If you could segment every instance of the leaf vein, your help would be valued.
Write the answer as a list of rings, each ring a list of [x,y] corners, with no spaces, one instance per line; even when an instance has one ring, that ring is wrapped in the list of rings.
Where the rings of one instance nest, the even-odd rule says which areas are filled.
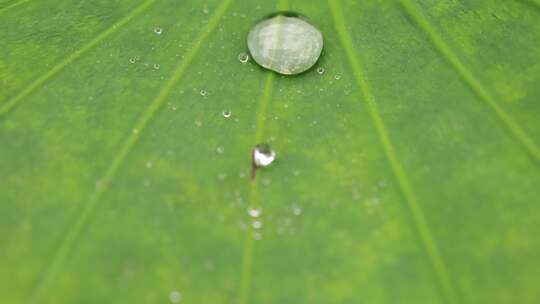
[[[148,9],[156,0],[148,0],[134,9],[121,19],[102,32],[89,42],[69,55],[59,63],[30,83],[23,89],[4,104],[0,106],[0,118],[4,116],[14,108],[26,97],[38,89],[50,79],[90,50],[97,46],[100,43],[127,24],[133,19]]]
[[[224,0],[217,9],[186,56],[179,64],[173,73],[136,123],[132,133],[130,132],[118,152],[117,152],[100,180],[100,184],[92,194],[79,215],[78,215],[74,225],[70,229],[55,253],[51,264],[45,272],[43,278],[31,295],[29,303],[37,303],[39,298],[53,279],[58,273],[65,260],[71,251],[75,242],[79,237],[84,227],[90,225],[89,218],[93,213],[100,199],[110,186],[118,171],[127,156],[138,141],[142,133],[146,127],[163,105],[167,97],[177,82],[182,76],[209,35],[216,28],[219,21],[226,11],[232,0]]]
[[[335,28],[351,67],[356,82],[362,93],[370,115],[374,123],[386,157],[392,171],[409,209],[411,213],[415,228],[422,242],[422,246],[430,260],[430,264],[433,269],[446,301],[450,303],[457,303],[456,298],[456,294],[446,265],[433,238],[428,224],[426,220],[416,194],[398,157],[380,114],[378,108],[367,79],[359,61],[355,55],[353,44],[350,36],[346,28],[341,6],[340,1],[334,0],[328,0],[334,23]]]
[[[425,33],[429,38],[430,41],[447,61],[452,66],[467,85],[471,88],[475,95],[486,104],[490,108],[509,130],[512,135],[527,151],[537,162],[540,162],[540,149],[535,142],[519,125],[496,101],[486,88],[466,66],[462,62],[424,16],[420,12],[414,4],[409,0],[400,0],[400,2],[407,13],[418,25]]]

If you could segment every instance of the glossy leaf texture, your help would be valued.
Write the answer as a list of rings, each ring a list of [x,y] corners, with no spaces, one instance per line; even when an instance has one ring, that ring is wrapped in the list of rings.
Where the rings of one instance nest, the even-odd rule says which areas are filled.
[[[84,1],[36,0],[0,1],[0,291],[1,303],[465,303],[540,303],[540,238],[540,44],[540,5],[535,1],[333,0],[246,1],[100,0]],[[325,44],[322,56],[314,68],[298,76],[281,76],[260,68],[252,61],[242,64],[237,55],[247,51],[246,36],[253,25],[266,15],[288,9],[304,15],[323,32]],[[261,143],[268,143],[276,150],[277,160],[251,177],[251,149]],[[263,210],[258,218],[249,215],[250,207]]]

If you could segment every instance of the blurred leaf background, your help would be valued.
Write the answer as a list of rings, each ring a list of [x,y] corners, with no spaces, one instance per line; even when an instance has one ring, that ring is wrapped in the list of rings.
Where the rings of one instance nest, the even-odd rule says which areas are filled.
[[[8,303],[539,303],[540,151],[540,3],[532,1],[332,0],[246,1],[101,0],[83,1],[48,0],[0,0],[0,301]],[[317,66],[326,69],[322,76],[313,71],[287,78],[264,70],[254,63],[240,64],[238,54],[246,51],[246,34],[257,20],[278,10],[292,10],[307,16],[324,34],[325,48]],[[278,160],[250,181],[251,149],[260,142],[268,142],[276,149]],[[248,208],[262,208],[262,215],[254,220],[247,212]],[[253,221],[261,221],[262,229],[253,228]],[[233,112],[229,119],[221,114],[226,110]]]

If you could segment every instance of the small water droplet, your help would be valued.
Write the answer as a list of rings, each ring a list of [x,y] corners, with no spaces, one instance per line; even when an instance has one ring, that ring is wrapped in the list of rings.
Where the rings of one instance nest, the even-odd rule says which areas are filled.
[[[228,118],[230,118],[232,114],[233,113],[229,110],[224,110],[222,113],[223,117]]]
[[[293,204],[292,209],[292,213],[297,216],[301,214],[302,212],[302,211],[301,207],[295,204]]]
[[[157,70],[161,69],[160,68],[160,64],[157,64],[157,63],[153,65],[153,68]]]
[[[333,77],[337,80],[340,80],[341,79],[341,75],[339,74],[337,74]]]
[[[323,67],[319,67],[318,69],[317,67],[317,73],[321,75],[325,73],[325,69]]]
[[[224,147],[220,146],[216,149],[217,153],[222,154],[223,154],[225,150]]]
[[[257,220],[252,222],[252,226],[254,229],[258,229],[262,228],[262,221]]]
[[[248,209],[248,214],[252,217],[256,217],[254,218],[261,216],[262,214],[262,208],[258,208],[252,207]]]
[[[131,57],[129,60],[129,62],[133,64],[137,62],[138,61],[138,57]]]
[[[171,291],[169,294],[169,299],[171,303],[179,303],[182,299],[182,294],[179,292],[175,290],[176,291]]]
[[[199,92],[202,97],[203,95],[203,97],[207,96],[208,92],[207,94],[207,91],[203,90],[199,90],[201,91]]]
[[[244,64],[248,62],[249,60],[249,55],[245,52],[241,52],[238,56],[238,60],[242,63]]]
[[[323,47],[323,38],[321,32],[303,18],[299,18],[298,14],[290,13],[278,13],[260,22],[253,27],[248,35],[248,47],[252,57],[257,63],[265,68],[272,70],[285,75],[290,75],[302,73],[312,67],[318,60],[321,54]]]
[[[253,153],[253,160],[254,164],[258,167],[266,167],[270,165],[275,159],[276,158],[276,154],[275,152],[269,145],[265,144],[259,144],[254,148]]]
[[[154,33],[160,35],[163,33],[163,29],[160,27],[155,27],[154,29]]]

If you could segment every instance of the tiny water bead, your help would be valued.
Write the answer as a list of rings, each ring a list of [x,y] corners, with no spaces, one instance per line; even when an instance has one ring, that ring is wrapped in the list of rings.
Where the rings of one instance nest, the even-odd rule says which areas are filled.
[[[321,32],[307,21],[292,13],[279,13],[263,20],[254,26],[248,34],[248,47],[252,57],[258,64],[266,68],[282,74],[288,75],[299,74],[309,69],[316,63],[320,56],[323,48],[323,38]]]
[[[244,64],[248,62],[249,60],[249,55],[247,53],[243,52],[238,55],[238,60],[242,63]]]
[[[153,65],[153,67],[155,70],[159,70],[160,68],[160,64],[157,64],[157,63]]]
[[[182,294],[179,292],[175,290],[176,291],[171,291],[169,294],[169,298],[170,302],[175,303],[179,303],[182,299]]]
[[[325,73],[325,69],[323,67],[320,67],[317,69],[317,73],[321,75]]]
[[[223,117],[226,118],[230,118],[232,114],[233,113],[229,110],[224,110],[222,113]]]
[[[207,95],[207,91],[203,90],[202,90],[199,92],[201,96],[205,97]]]
[[[270,165],[275,159],[276,158],[276,154],[274,150],[267,144],[258,144],[253,150],[253,162],[256,167],[266,167]]]
[[[262,213],[262,209],[260,208],[249,208],[248,210],[248,214],[252,217],[259,217]]]
[[[252,226],[254,229],[258,229],[262,228],[262,221],[257,220],[252,222]]]
[[[163,29],[160,27],[155,27],[154,29],[154,33],[160,35],[163,33]]]

